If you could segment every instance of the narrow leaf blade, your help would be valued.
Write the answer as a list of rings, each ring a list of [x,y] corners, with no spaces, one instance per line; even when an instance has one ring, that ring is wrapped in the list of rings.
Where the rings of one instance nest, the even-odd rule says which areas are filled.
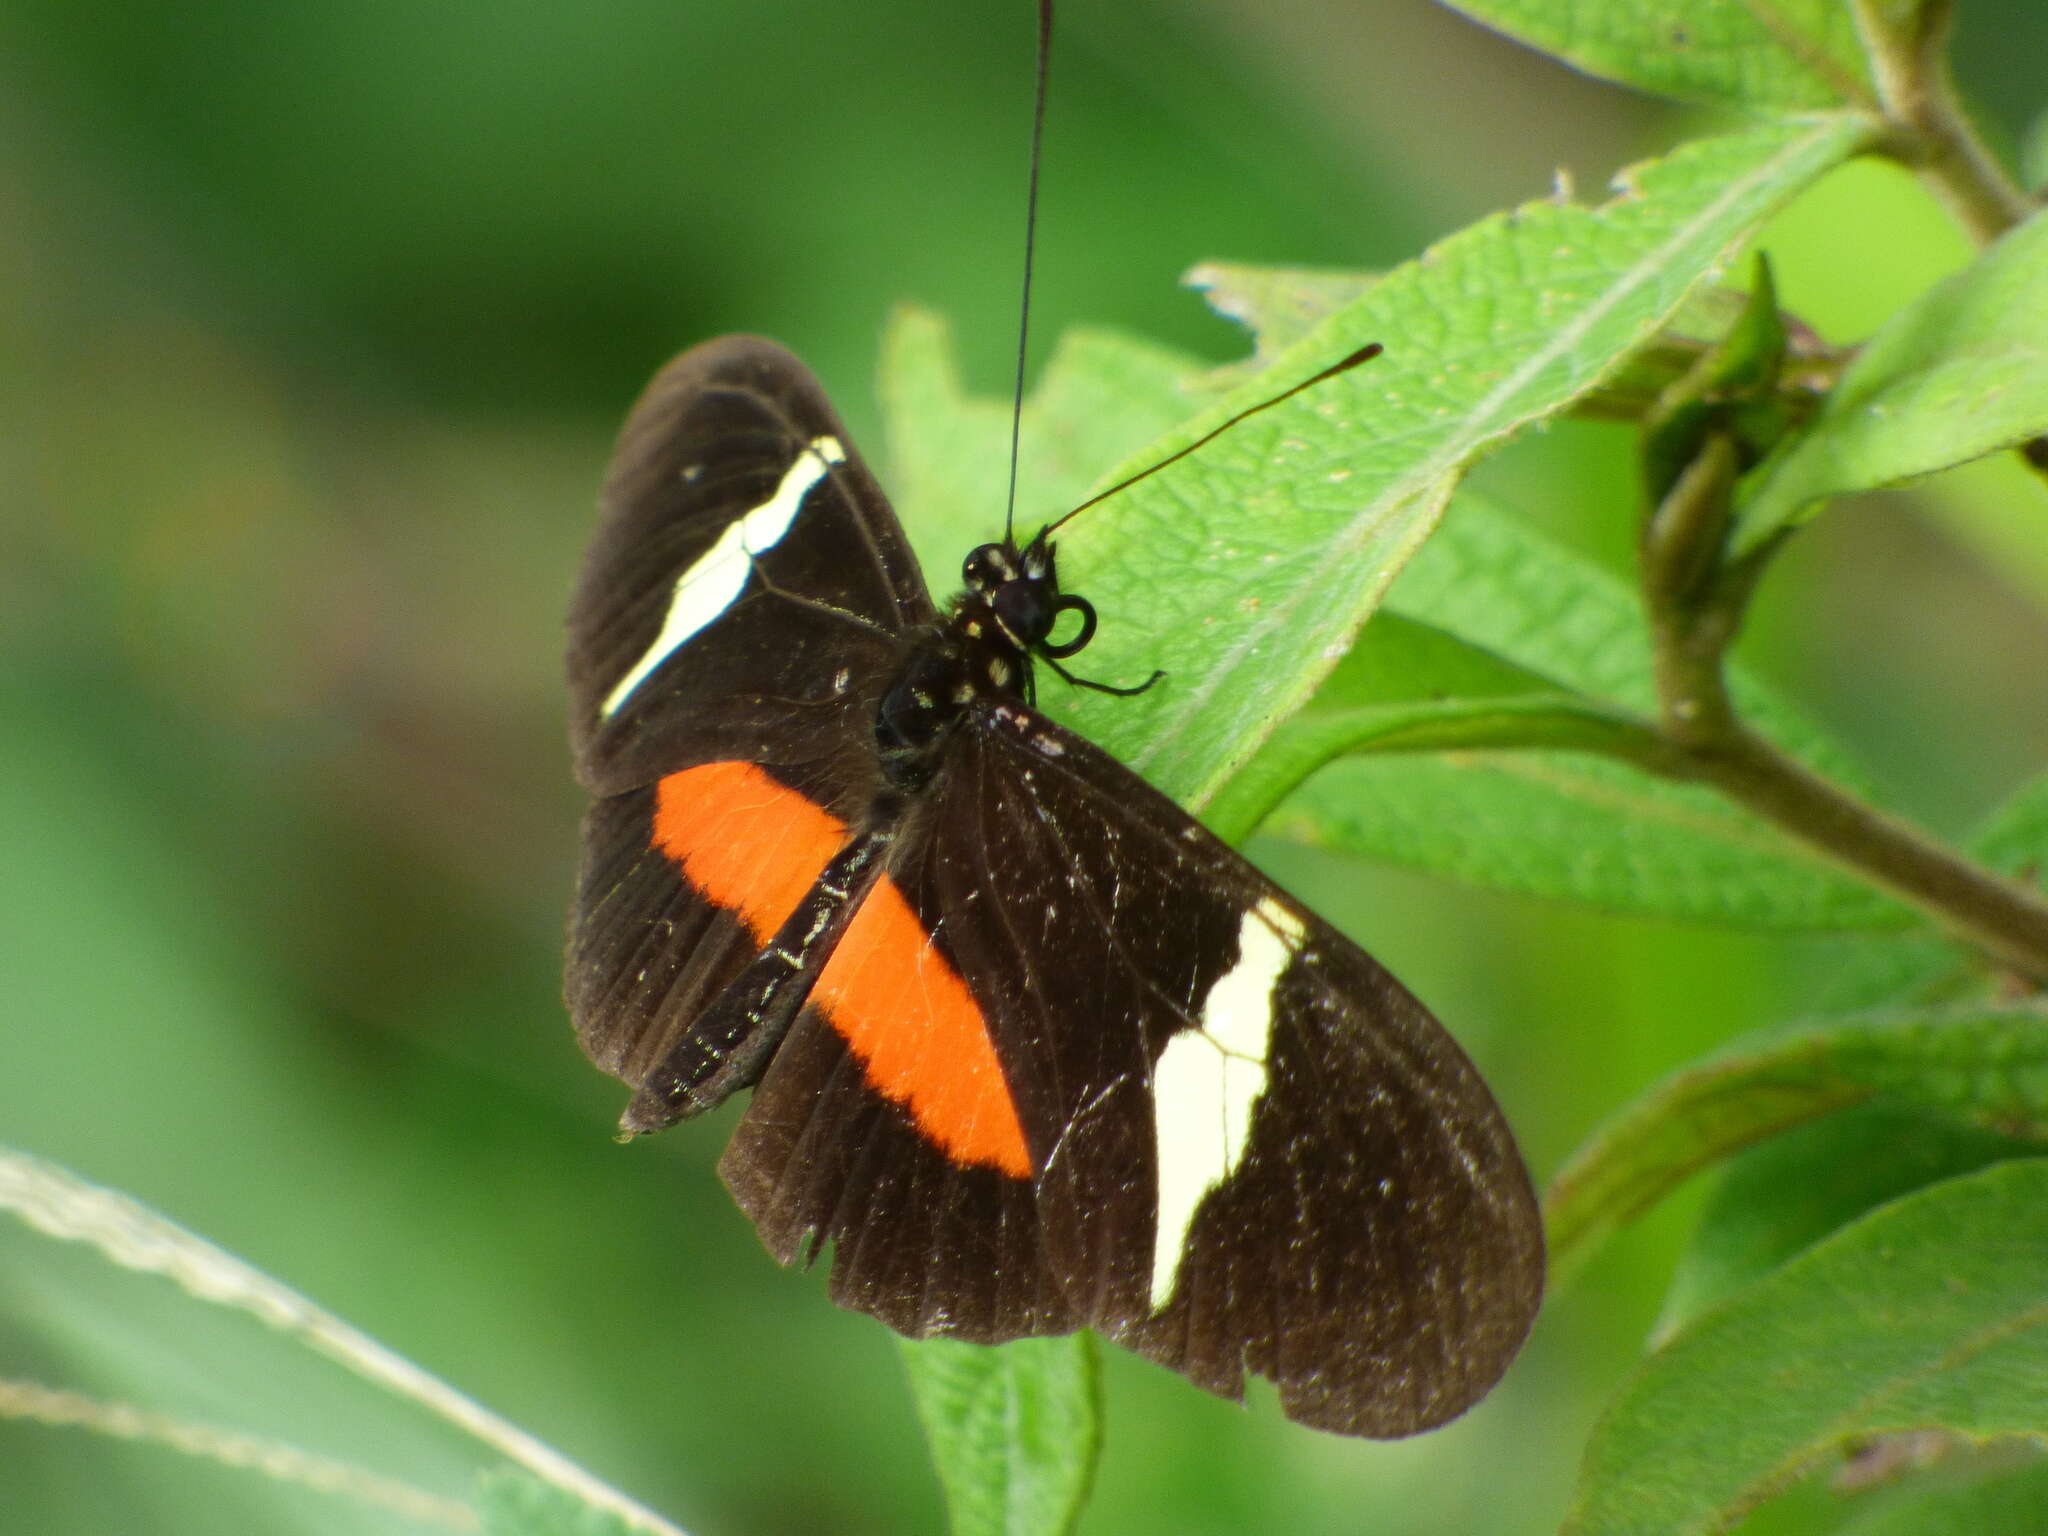
[[[1553,1276],[1563,1277],[1609,1234],[1690,1175],[1770,1135],[1885,1091],[1935,1106],[1967,1121],[2038,1138],[2048,1126],[2048,1005],[2016,1003],[1880,1012],[1752,1037],[1665,1080],[1597,1132],[1561,1169],[1545,1198]]]
[[[993,1348],[942,1339],[903,1341],[902,1351],[919,1411],[945,1491],[954,1536],[1059,1536],[1073,1528],[1088,1494],[1100,1448],[1099,1382],[1093,1337],[1085,1333],[1068,1337],[1021,1340]]]
[[[12,1300],[11,1332],[63,1368],[62,1384],[110,1399],[106,1422],[165,1426],[109,1430],[222,1462],[244,1474],[238,1498],[256,1505],[295,1485],[388,1507],[441,1506],[471,1493],[479,1473],[509,1466],[560,1491],[555,1507],[597,1510],[611,1525],[655,1536],[683,1536],[675,1526],[601,1482],[567,1458],[264,1273],[134,1201],[27,1153],[0,1146],[0,1287]]]
[[[642,1536],[638,1530],[613,1511],[589,1505],[553,1485],[511,1468],[501,1468],[485,1473],[478,1479],[475,1506],[484,1536]]]

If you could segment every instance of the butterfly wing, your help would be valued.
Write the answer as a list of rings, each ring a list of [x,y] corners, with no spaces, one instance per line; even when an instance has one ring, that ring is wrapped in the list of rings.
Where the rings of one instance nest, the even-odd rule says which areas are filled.
[[[835,1303],[873,1316],[907,1337],[950,1336],[982,1344],[1071,1331],[1082,1323],[1049,1267],[1030,1172],[962,1159],[930,1135],[909,1105],[889,1096],[826,1010],[807,1008],[769,1066],[720,1162],[721,1175],[775,1257],[784,1264],[813,1261],[828,1241],[832,1246],[830,1292]],[[908,1012],[895,1020],[908,1033],[927,1022]]]
[[[981,711],[935,789],[927,854],[901,877],[983,999],[1032,1150],[1041,1228],[1051,1268],[1079,1317],[1115,1340],[1226,1396],[1240,1396],[1245,1370],[1274,1379],[1290,1417],[1339,1432],[1386,1437],[1416,1432],[1462,1412],[1495,1382],[1519,1346],[1539,1304],[1544,1264],[1540,1223],[1527,1173],[1492,1096],[1453,1039],[1389,973],[1107,754],[1026,708],[1000,704]]]
[[[864,811],[876,776],[872,733],[876,692],[900,661],[906,632],[938,617],[899,524],[813,375],[787,351],[763,338],[727,335],[680,354],[653,379],[623,429],[603,493],[603,511],[570,607],[568,660],[572,738],[580,779],[599,796],[639,788],[688,763],[794,754],[823,768],[812,786],[836,791],[827,808],[847,821]]]
[[[566,986],[580,1034],[593,1059],[633,1084],[676,1078],[678,1061],[718,1067],[715,1096],[757,1086],[720,1168],[773,1254],[789,1263],[831,1246],[833,1296],[905,1333],[995,1341],[1089,1324],[1212,1391],[1239,1396],[1246,1370],[1274,1378],[1290,1416],[1338,1432],[1397,1436],[1454,1416],[1493,1384],[1527,1330],[1542,1290],[1541,1234],[1527,1177],[1496,1105],[1454,1042],[1384,970],[1107,755],[1006,696],[971,701],[928,784],[903,793],[884,785],[874,728],[881,695],[936,617],[897,522],[808,372],[772,343],[729,337],[688,352],[658,378],[626,427],[571,620],[570,673],[579,774],[593,791]],[[805,1003],[758,1030],[752,981],[789,959]]]
[[[732,335],[690,349],[661,370],[627,421],[604,489],[603,512],[571,604],[568,655],[572,737],[579,776],[597,798],[585,818],[583,861],[570,929],[564,988],[582,1044],[598,1064],[635,1085],[684,1043],[710,1001],[725,992],[873,804],[881,777],[872,736],[876,705],[914,630],[937,617],[899,524],[813,376],[783,348],[759,338]],[[734,1042],[698,1042],[714,1057]]]

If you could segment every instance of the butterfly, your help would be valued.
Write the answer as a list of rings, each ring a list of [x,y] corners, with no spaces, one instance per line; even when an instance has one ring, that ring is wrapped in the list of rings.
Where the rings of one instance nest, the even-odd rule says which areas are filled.
[[[1036,688],[1093,639],[1095,608],[1060,587],[1051,531],[974,548],[949,607],[935,605],[896,516],[810,371],[774,342],[730,335],[685,351],[656,376],[624,426],[569,616],[568,673],[576,773],[591,795],[565,965],[568,1007],[587,1055],[634,1090],[620,1124],[628,1136],[655,1131],[751,1090],[719,1169],[776,1260],[813,1263],[829,1245],[831,1297],[906,1334],[992,1343],[1089,1327],[1216,1394],[1241,1397],[1247,1371],[1273,1380],[1288,1416],[1319,1429],[1383,1438],[1414,1433],[1461,1413],[1495,1383],[1521,1344],[1541,1299],[1544,1247],[1529,1178],[1498,1106],[1453,1039],[1384,968],[1113,757],[1036,709]]]

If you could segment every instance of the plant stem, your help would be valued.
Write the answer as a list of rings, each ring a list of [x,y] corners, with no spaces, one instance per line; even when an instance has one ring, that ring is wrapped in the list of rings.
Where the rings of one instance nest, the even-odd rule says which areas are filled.
[[[1854,872],[1923,911],[1963,941],[2035,984],[2048,985],[2048,906],[2037,893],[1963,857],[1911,825],[1866,804],[1816,774],[1737,720],[1729,719],[1709,740],[1679,747],[1672,765],[1691,779],[1708,784]]]
[[[1713,431],[1644,525],[1641,552],[1643,587],[1652,633],[1661,716],[1654,749],[1636,743],[1627,754],[1649,772],[1707,784],[1847,868],[1916,907],[2000,964],[2040,985],[2048,985],[2048,899],[1969,860],[1907,823],[1862,802],[1810,770],[1751,729],[1738,715],[1727,692],[1724,657],[1777,542],[1765,543],[1739,561],[1724,560],[1732,488],[1739,468],[1732,439]]]
[[[1900,29],[1885,18],[1881,0],[1851,0],[1885,115],[1895,132],[1881,150],[1911,168],[1948,207],[1975,241],[1985,245],[2030,215],[2037,206],[1986,146],[1957,99],[1945,48],[1953,20],[1954,0],[1926,0]]]
[[[2048,986],[2048,898],[1971,861],[1920,830],[1861,801],[1783,752],[1739,718],[1726,688],[1725,661],[1751,597],[1783,537],[1768,539],[1738,558],[1729,558],[1728,536],[1743,452],[1727,423],[1706,426],[1667,489],[1643,525],[1639,553],[1642,588],[1652,634],[1660,717],[1654,729],[1614,734],[1594,745],[1657,775],[1708,785],[1854,873],[1919,909],[1966,942],[2035,985]],[[1890,132],[1880,151],[1914,168],[1979,243],[1988,243],[2033,213],[2035,205],[1986,148],[1956,99],[1944,53],[1955,10],[1953,0],[1902,6],[1882,0],[1850,0]]]

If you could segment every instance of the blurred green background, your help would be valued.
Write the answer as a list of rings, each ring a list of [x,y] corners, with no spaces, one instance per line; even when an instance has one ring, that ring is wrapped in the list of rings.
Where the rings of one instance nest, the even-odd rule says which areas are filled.
[[[1029,5],[748,0],[109,4],[14,0],[0,21],[0,1137],[128,1190],[298,1287],[704,1535],[937,1530],[939,1501],[889,1337],[768,1261],[711,1170],[731,1115],[625,1149],[609,1140],[623,1091],[582,1062],[558,1004],[558,941],[579,813],[560,726],[559,618],[615,426],[646,376],[671,352],[720,330],[766,330],[812,360],[862,439],[877,441],[873,349],[891,304],[915,298],[955,317],[973,384],[1000,391],[1012,346],[1031,59]],[[1229,361],[1243,342],[1175,282],[1201,258],[1384,267],[1491,208],[1547,193],[1560,166],[1591,196],[1615,168],[1706,125],[1569,73],[1422,0],[1065,0],[1054,77],[1037,301],[1044,340],[1069,322],[1117,325]],[[1748,657],[1858,750],[1897,805],[1953,832],[2048,759],[2048,571],[2039,483],[1995,465],[1826,520],[1765,592]],[[1586,1426],[1639,1347],[1684,1228],[1685,1201],[1629,1236],[1551,1307],[1507,1385],[1465,1421],[1415,1444],[1354,1445],[1288,1428],[1263,1396],[1248,1415],[1112,1352],[1096,1532],[1534,1532],[1555,1525]],[[1675,1062],[1817,996],[1828,945],[1560,912],[1264,842],[1253,853],[1389,960],[1469,1044],[1515,1121],[1540,1180],[1597,1120]],[[0,1425],[0,1530],[313,1529],[323,1501],[281,1493],[254,1518],[247,1478],[37,1425]],[[1854,168],[1788,215],[1769,240],[1790,307],[1845,340],[1967,252],[1903,176]],[[1625,568],[1633,507],[1623,433],[1568,425],[1513,449],[1485,482],[1572,544]],[[22,1289],[1,1289],[0,1370],[199,1411],[166,1385],[183,1339],[120,1350]],[[2006,142],[2034,126],[2048,18],[2036,0],[1978,3],[1963,15],[1962,76]],[[254,1384],[207,1407],[214,1420],[306,1440]]]

